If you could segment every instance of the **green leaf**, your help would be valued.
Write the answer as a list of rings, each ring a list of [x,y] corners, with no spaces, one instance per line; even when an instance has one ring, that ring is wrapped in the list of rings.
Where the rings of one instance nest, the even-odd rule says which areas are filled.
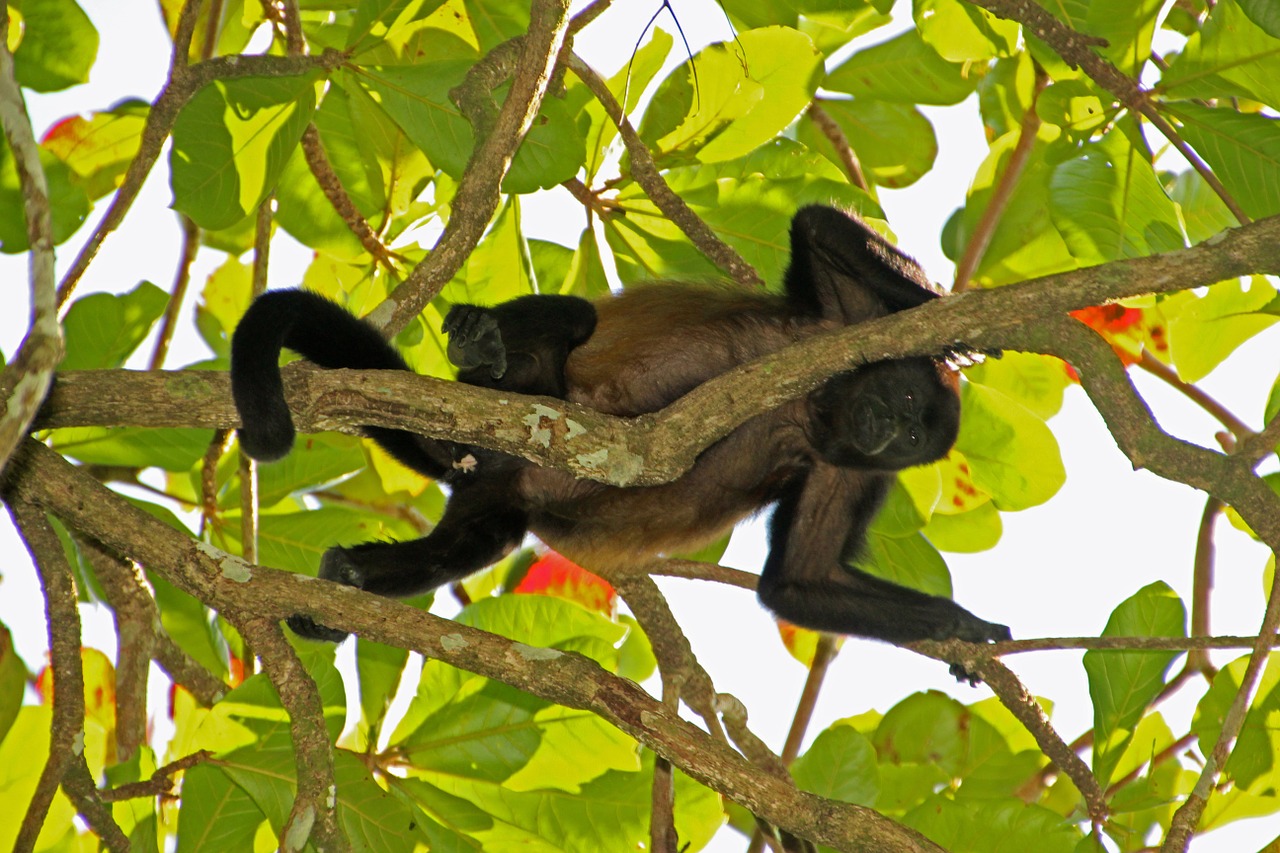
[[[874,524],[867,534],[864,550],[852,560],[856,567],[873,575],[913,589],[948,598],[952,593],[951,577],[943,558],[924,536],[918,533],[905,537],[891,537],[878,532]]]
[[[1054,147],[1044,142],[1043,138],[1035,143],[1026,167],[1018,180],[1001,219],[1001,225],[992,236],[971,281],[983,287],[999,285],[1076,268],[1078,263],[1072,256],[1051,217],[1049,182],[1053,173]],[[1020,132],[1012,131],[994,141],[989,154],[974,176],[965,205],[946,225],[943,235],[943,245],[948,257],[957,260],[975,237],[1001,177],[1009,168],[1009,160],[1020,138]]]
[[[200,764],[185,772],[183,776],[181,804],[178,818],[177,853],[198,853],[209,850],[252,850],[259,825],[265,820],[265,816],[246,792],[232,781],[222,769],[208,764]]]
[[[377,730],[385,716],[399,684],[408,659],[408,651],[363,639],[357,637],[356,650],[356,665],[358,676],[363,723]]]
[[[1182,122],[1181,135],[1204,158],[1229,192],[1249,216],[1260,219],[1280,212],[1280,120],[1257,114],[1243,114],[1227,108],[1209,108],[1190,103],[1180,103],[1175,107],[1169,107],[1168,111]]]
[[[1280,653],[1273,652],[1268,656],[1265,668],[1225,768],[1225,776],[1238,787],[1253,794],[1274,798],[1274,792],[1280,785],[1280,768],[1276,767],[1275,756],[1280,753],[1280,733],[1274,722],[1280,715]],[[1224,718],[1240,690],[1248,659],[1247,655],[1233,661],[1218,672],[1209,690],[1197,706],[1192,725],[1204,755],[1211,752],[1220,736]]]
[[[1192,244],[1196,244],[1238,224],[1235,218],[1220,197],[1195,169],[1187,169],[1170,179],[1166,178],[1166,188],[1170,197],[1181,209],[1183,223]]]
[[[985,10],[957,0],[913,0],[913,18],[924,41],[936,50],[944,60],[957,63],[984,63],[996,58],[1012,55],[1017,46],[1020,26],[1017,22],[999,18]]]
[[[168,428],[164,429],[79,427],[53,430],[48,437],[52,447],[61,453],[88,464],[134,468],[156,467],[172,472],[186,472],[202,458],[212,438],[212,431],[207,429]]]
[[[40,161],[48,184],[54,242],[59,245],[70,238],[83,223],[92,207],[86,191],[70,168],[52,152],[40,148]],[[27,251],[29,247],[23,197],[15,161],[7,144],[0,137],[0,253],[13,254]]]
[[[865,98],[850,101],[822,100],[821,107],[837,124],[848,139],[866,177],[876,185],[896,189],[912,185],[933,167],[938,153],[938,145],[932,124],[914,105],[893,103]],[[825,153],[832,150],[828,139],[809,122],[802,122],[798,129],[798,139],[810,147]],[[832,162],[840,163],[834,153],[827,153]]]
[[[789,259],[789,225],[796,208],[808,203],[827,203],[858,211],[866,218],[884,218],[879,208],[865,193],[849,185],[836,167],[828,160],[789,140],[777,140],[736,161],[671,169],[667,174],[668,184],[727,242],[770,283],[780,290],[782,272]],[[619,193],[627,214],[604,217],[602,221],[622,281],[631,282],[657,278],[694,280],[719,277],[719,273],[678,228],[662,215],[640,187],[631,183]]]
[[[1061,164],[1054,170],[1050,185],[1050,202],[1053,221],[1074,256],[1083,267],[1121,259],[1143,257],[1180,248],[1184,245],[1176,209],[1161,186],[1145,153],[1130,147],[1121,133],[1110,133],[1104,142],[1085,146],[1078,157]]]
[[[1075,825],[1065,822],[1059,814],[1044,807],[1009,798],[960,803],[940,795],[935,795],[905,816],[904,823],[923,833],[933,841],[952,853],[985,853],[992,850],[1033,850],[1037,853],[1078,853],[1077,846],[1083,836]]]
[[[120,368],[147,336],[156,320],[162,316],[168,304],[168,295],[155,285],[144,281],[131,291],[123,294],[95,293],[76,299],[68,311],[64,323],[66,334],[66,354],[60,368],[66,370]]]
[[[1183,99],[1247,98],[1276,107],[1280,106],[1280,42],[1244,14],[1237,0],[1222,0],[1215,4],[1201,30],[1192,34],[1183,50],[1178,54],[1162,77],[1161,87],[1169,97]]]
[[[347,545],[379,539],[410,538],[415,532],[406,522],[381,515],[346,508],[322,507],[306,511],[286,514],[266,514],[261,517],[259,535],[259,560],[262,564],[295,572],[315,575],[322,553],[332,546]],[[222,526],[217,532],[215,544],[233,553],[241,553],[239,524]]]
[[[792,29],[775,26],[741,33],[737,41],[712,44],[698,53],[694,60],[699,73],[696,93],[688,66],[677,67],[658,89],[639,129],[641,137],[650,144],[656,158],[685,161],[695,157],[704,164],[742,157],[780,134],[809,104],[821,80],[822,57],[808,37]]]
[[[728,0],[721,5],[739,31],[781,24],[797,30],[809,36],[821,51],[828,55],[854,38],[889,23],[892,19],[885,12],[883,0],[873,3],[868,0]]]
[[[1009,511],[1020,510],[1043,503],[1055,494],[1065,480],[1066,475],[1057,441],[1043,420],[1012,399],[993,389],[973,383],[964,383],[961,388],[962,418],[960,433],[956,447],[970,461],[974,483],[991,496],[998,509]]]
[[[1265,277],[1257,276],[1251,279],[1247,291],[1238,278],[1210,286],[1203,297],[1196,297],[1181,303],[1181,310],[1169,320],[1169,344],[1172,357],[1180,378],[1191,383],[1199,381],[1248,340],[1275,324],[1280,317],[1276,289]]]
[[[886,42],[858,51],[830,73],[822,83],[823,88],[861,97],[912,104],[950,105],[958,103],[972,93],[981,76],[980,68],[946,61],[923,40],[918,30],[913,29]]]
[[[1280,7],[1269,0],[1239,0],[1241,9],[1250,20],[1274,38],[1280,39]]]
[[[1089,676],[1090,692],[1094,706],[1094,740],[1093,763],[1094,774],[1104,786],[1110,782],[1117,764],[1132,738],[1134,730],[1148,706],[1164,687],[1167,670],[1179,653],[1160,651],[1104,651],[1090,650],[1084,655],[1084,667]],[[1182,602],[1167,584],[1157,582],[1144,587],[1113,610],[1102,637],[1142,636],[1163,637],[1186,637],[1186,613]]]
[[[1056,358],[1039,354],[1007,351],[998,358],[989,358],[964,370],[964,376],[969,381],[990,387],[1014,399],[1042,419],[1047,419],[1058,413],[1063,403],[1064,392],[1071,382],[1063,362]]]
[[[868,738],[848,725],[837,723],[819,734],[807,751],[795,760],[790,769],[797,786],[803,790],[835,800],[869,806],[875,805],[879,789],[879,773],[875,749]]]
[[[21,14],[21,37],[13,56],[14,72],[19,84],[38,92],[55,92],[87,81],[97,54],[99,37],[89,18],[74,0],[21,0],[10,4]]]
[[[534,292],[530,268],[529,251],[524,239],[521,223],[521,210],[518,197],[510,197],[498,213],[489,231],[468,258],[462,269],[444,289],[443,296],[450,303],[496,304]]]
[[[251,214],[272,191],[315,111],[318,73],[288,77],[252,77],[213,81],[198,91],[181,111],[173,129],[170,163],[175,208],[205,228],[216,230],[230,227]]]
[[[84,116],[74,115],[60,121],[47,132],[42,143],[45,148],[59,157],[71,168],[91,199],[96,199],[115,191],[140,145],[143,130],[150,106],[141,100],[127,100],[108,110]]]
[[[934,513],[922,533],[933,546],[940,550],[955,553],[975,553],[991,549],[999,542],[1003,531],[1002,520],[999,512],[991,502],[987,501],[966,512],[958,514]]]
[[[13,645],[12,635],[7,626],[0,624],[0,742],[2,742],[16,719],[23,701],[23,697],[27,676],[26,666],[18,655]]]

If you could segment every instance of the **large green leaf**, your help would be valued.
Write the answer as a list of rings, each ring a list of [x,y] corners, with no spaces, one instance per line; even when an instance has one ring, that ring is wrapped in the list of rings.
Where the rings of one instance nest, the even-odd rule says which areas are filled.
[[[119,368],[144,340],[155,322],[162,316],[168,304],[168,294],[149,282],[142,282],[133,290],[123,294],[95,293],[77,299],[68,311],[64,323],[66,338],[66,354],[60,368],[68,370]]]
[[[868,738],[850,726],[837,723],[819,734],[807,751],[794,762],[790,769],[797,786],[806,791],[836,800],[867,806],[874,806],[879,788],[879,775],[875,750]]]
[[[831,72],[821,84],[826,89],[863,97],[914,104],[950,105],[958,103],[972,93],[981,75],[979,67],[945,61],[931,46],[924,42],[918,30],[913,29],[886,42],[858,51]]]
[[[1246,791],[1274,799],[1275,792],[1280,786],[1280,768],[1275,759],[1280,752],[1280,731],[1274,723],[1280,715],[1280,653],[1273,652],[1268,656],[1265,668],[1226,766],[1226,774],[1235,785]],[[1218,672],[1209,690],[1197,706],[1192,726],[1204,754],[1211,752],[1220,736],[1224,719],[1240,690],[1248,658],[1243,657],[1233,661]]]
[[[932,124],[914,105],[860,98],[850,101],[825,100],[821,102],[822,109],[836,122],[848,140],[865,176],[875,185],[896,189],[912,185],[932,168],[938,154],[938,143]],[[811,122],[802,122],[798,129],[798,139],[813,149],[825,152],[832,150],[829,141]],[[832,153],[827,155],[835,162],[840,162]]]
[[[1210,108],[1191,103],[1180,103],[1167,109],[1182,122],[1181,135],[1203,157],[1226,188],[1250,217],[1262,218],[1280,213],[1280,120],[1259,114],[1246,114],[1225,108]]]
[[[769,27],[741,33],[737,41],[714,44],[696,54],[697,88],[688,66],[678,67],[660,86],[638,131],[660,159],[685,162],[694,157],[707,164],[742,157],[779,134],[807,107],[818,87],[822,72],[822,57],[806,35],[785,27]]]
[[[141,143],[142,133],[150,106],[141,100],[127,100],[110,109],[85,116],[75,115],[60,121],[47,132],[42,142],[43,146],[63,160],[72,170],[91,198],[96,199],[115,191]]]
[[[201,88],[182,110],[174,126],[170,159],[174,206],[204,228],[216,230],[232,226],[252,213],[273,189],[315,111],[317,73],[288,77],[220,79]]]
[[[14,0],[10,4],[20,15],[20,37],[14,55],[14,71],[19,83],[38,92],[53,92],[86,82],[97,55],[99,37],[89,18],[74,0]]]
[[[959,803],[939,794],[909,813],[903,821],[952,853],[982,853],[993,850],[1033,850],[1037,853],[1080,853],[1081,831],[1048,808],[1010,797],[985,801]]]
[[[1184,245],[1176,209],[1162,188],[1147,156],[1131,146],[1122,134],[1111,132],[1103,142],[1085,147],[1078,157],[1056,166],[1050,184],[1050,203],[1053,220],[1072,254],[1084,266],[1171,251]]]
[[[1114,770],[1146,708],[1164,687],[1166,672],[1179,653],[1163,651],[1106,651],[1090,650],[1084,655],[1084,666],[1089,677],[1090,691],[1094,706],[1094,729],[1093,770],[1100,783],[1105,786],[1111,781]],[[1139,636],[1170,637],[1186,637],[1186,613],[1182,602],[1167,584],[1156,582],[1140,590],[1118,606],[1112,614],[1101,636],[1108,637]]]
[[[1213,5],[1211,13],[1200,31],[1193,34],[1162,77],[1161,88],[1171,97],[1184,99],[1195,98],[1209,99],[1242,97],[1262,102],[1274,108],[1280,107],[1280,41],[1252,21],[1241,9],[1236,0],[1221,0]]]
[[[1244,342],[1275,324],[1280,317],[1280,304],[1275,287],[1263,276],[1252,278],[1247,290],[1237,278],[1207,288],[1205,295],[1180,302],[1180,309],[1171,319],[1169,325],[1169,343],[1173,361],[1181,378],[1187,382],[1197,382],[1238,349]]]
[[[936,50],[945,61],[960,63],[985,63],[995,58],[1011,55],[1017,46],[1020,27],[1017,22],[1000,18],[985,10],[959,0],[912,0],[913,17],[924,41]]]
[[[999,509],[1008,511],[1024,509],[1043,503],[1055,494],[1065,480],[1066,475],[1057,441],[1043,420],[1012,399],[992,388],[965,382],[961,392],[963,417],[956,447],[970,461],[974,483],[990,495]]]
[[[48,186],[54,244],[61,244],[71,237],[83,223],[91,209],[90,199],[83,185],[69,166],[51,151],[40,148],[40,161]],[[15,161],[7,144],[0,137],[0,253],[13,254],[27,251],[29,245],[23,196]]]

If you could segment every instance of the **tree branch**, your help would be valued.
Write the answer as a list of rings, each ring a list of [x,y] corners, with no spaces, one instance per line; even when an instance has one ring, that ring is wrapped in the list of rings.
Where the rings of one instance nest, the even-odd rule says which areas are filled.
[[[789,832],[846,851],[940,851],[922,836],[869,809],[804,793],[755,768],[727,746],[688,723],[630,681],[612,675],[581,655],[535,648],[450,621],[400,603],[345,587],[249,564],[208,545],[194,541],[144,513],[37,442],[27,442],[5,475],[8,498],[34,503],[62,518],[68,525],[147,564],[183,590],[218,608],[234,613],[252,611],[258,618],[275,621],[292,612],[301,612],[337,629],[359,629],[363,638],[411,650],[477,674],[501,681],[551,702],[596,713],[700,781]],[[326,595],[316,595],[316,583],[326,583]]]

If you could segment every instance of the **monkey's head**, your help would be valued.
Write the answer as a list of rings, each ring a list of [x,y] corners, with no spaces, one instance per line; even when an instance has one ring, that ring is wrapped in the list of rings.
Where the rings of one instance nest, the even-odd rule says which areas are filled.
[[[913,358],[875,363],[834,377],[810,396],[811,426],[814,447],[825,461],[841,467],[894,471],[934,461],[945,455],[957,439],[960,413],[959,400],[953,377],[943,375],[942,370],[931,358]]]

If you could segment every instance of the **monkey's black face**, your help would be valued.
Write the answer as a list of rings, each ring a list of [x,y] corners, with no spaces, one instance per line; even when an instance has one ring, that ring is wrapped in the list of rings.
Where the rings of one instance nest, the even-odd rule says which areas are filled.
[[[957,437],[959,421],[959,401],[954,389],[943,381],[931,359],[920,358],[876,363],[832,378],[812,396],[814,446],[825,461],[841,467],[894,471],[934,461],[945,455]]]

